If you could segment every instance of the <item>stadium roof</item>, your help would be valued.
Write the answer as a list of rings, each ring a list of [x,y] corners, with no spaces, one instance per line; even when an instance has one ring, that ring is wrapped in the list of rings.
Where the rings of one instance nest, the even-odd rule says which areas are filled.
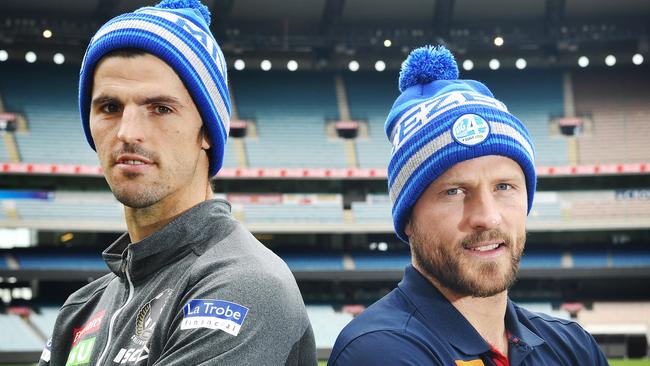
[[[350,59],[358,59],[362,65],[378,59],[386,60],[389,68],[397,68],[410,49],[424,44],[443,43],[463,58],[508,58],[527,57],[529,65],[551,66],[564,64],[564,58],[574,60],[581,54],[599,56],[610,54],[649,53],[650,2],[634,0],[499,0],[486,2],[481,0],[258,0],[203,0],[213,13],[213,29],[228,58],[239,57],[254,59],[296,59],[309,68],[344,68]],[[153,2],[140,0],[3,0],[0,22],[0,48],[18,54],[31,50],[47,53],[63,52],[69,60],[78,61],[89,39],[98,26],[115,15]],[[504,37],[504,46],[498,47],[493,43],[496,36]],[[48,40],[41,35],[46,28],[54,34]],[[384,47],[384,40],[390,40],[390,47]]]

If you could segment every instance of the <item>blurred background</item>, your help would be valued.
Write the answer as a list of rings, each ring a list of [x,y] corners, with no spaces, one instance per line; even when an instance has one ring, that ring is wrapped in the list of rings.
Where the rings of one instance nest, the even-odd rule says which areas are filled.
[[[227,58],[233,109],[224,167],[213,183],[215,193],[232,201],[234,216],[288,263],[300,286],[315,332],[319,357],[325,361],[342,326],[396,286],[410,260],[409,248],[393,235],[386,175],[390,149],[382,124],[396,96],[400,64],[413,48],[428,44],[445,44],[456,56],[463,79],[480,79],[528,126],[536,146],[539,181],[534,206],[529,217],[527,247],[511,297],[528,308],[577,321],[593,334],[614,365],[647,365],[650,311],[650,2],[635,0],[434,0],[203,0],[212,12],[212,29]],[[1,0],[0,5],[0,339],[0,364],[29,364],[38,359],[60,307],[70,293],[108,271],[99,254],[125,229],[122,208],[111,194],[83,134],[77,106],[78,69],[86,46],[97,28],[113,16],[153,3],[128,0]]]

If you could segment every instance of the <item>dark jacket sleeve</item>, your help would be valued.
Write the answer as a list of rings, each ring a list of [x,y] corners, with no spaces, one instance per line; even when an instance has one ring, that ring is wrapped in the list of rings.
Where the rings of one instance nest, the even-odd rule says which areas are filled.
[[[175,366],[200,365],[316,365],[316,351],[313,333],[299,292],[287,283],[285,276],[266,272],[262,274],[250,268],[231,274],[233,278],[226,278],[218,271],[203,271],[199,281],[192,285],[180,303],[175,317],[171,323],[165,345],[155,365]],[[237,335],[219,329],[212,329],[201,326],[189,329],[182,326],[185,305],[192,299],[204,299],[226,301],[240,305],[248,309]]]

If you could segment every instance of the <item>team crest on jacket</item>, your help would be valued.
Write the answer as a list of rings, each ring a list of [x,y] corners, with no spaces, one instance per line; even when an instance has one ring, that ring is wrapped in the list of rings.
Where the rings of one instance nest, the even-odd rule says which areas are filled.
[[[139,310],[136,318],[135,331],[134,337],[143,342],[147,342],[151,336],[155,325],[157,322],[160,315],[170,296],[172,289],[166,289],[148,302]]]
[[[149,355],[149,349],[147,344],[153,333],[154,328],[162,312],[170,297],[172,289],[166,289],[143,305],[139,310],[136,316],[134,335],[131,338],[131,343],[128,348],[121,348],[117,355],[113,359],[113,363],[124,364],[134,364],[147,359]]]

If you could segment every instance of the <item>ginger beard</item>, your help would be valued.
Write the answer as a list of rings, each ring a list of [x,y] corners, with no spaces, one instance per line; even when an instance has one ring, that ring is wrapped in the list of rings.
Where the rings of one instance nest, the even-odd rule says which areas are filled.
[[[434,233],[423,230],[415,223],[411,223],[412,233],[410,237],[411,249],[419,268],[438,282],[438,284],[452,291],[458,296],[489,297],[505,291],[515,282],[520,260],[523,254],[526,232],[510,236],[497,229],[474,233],[451,245],[443,242]],[[478,241],[501,239],[508,251],[506,260],[477,260],[469,257],[464,251]]]

